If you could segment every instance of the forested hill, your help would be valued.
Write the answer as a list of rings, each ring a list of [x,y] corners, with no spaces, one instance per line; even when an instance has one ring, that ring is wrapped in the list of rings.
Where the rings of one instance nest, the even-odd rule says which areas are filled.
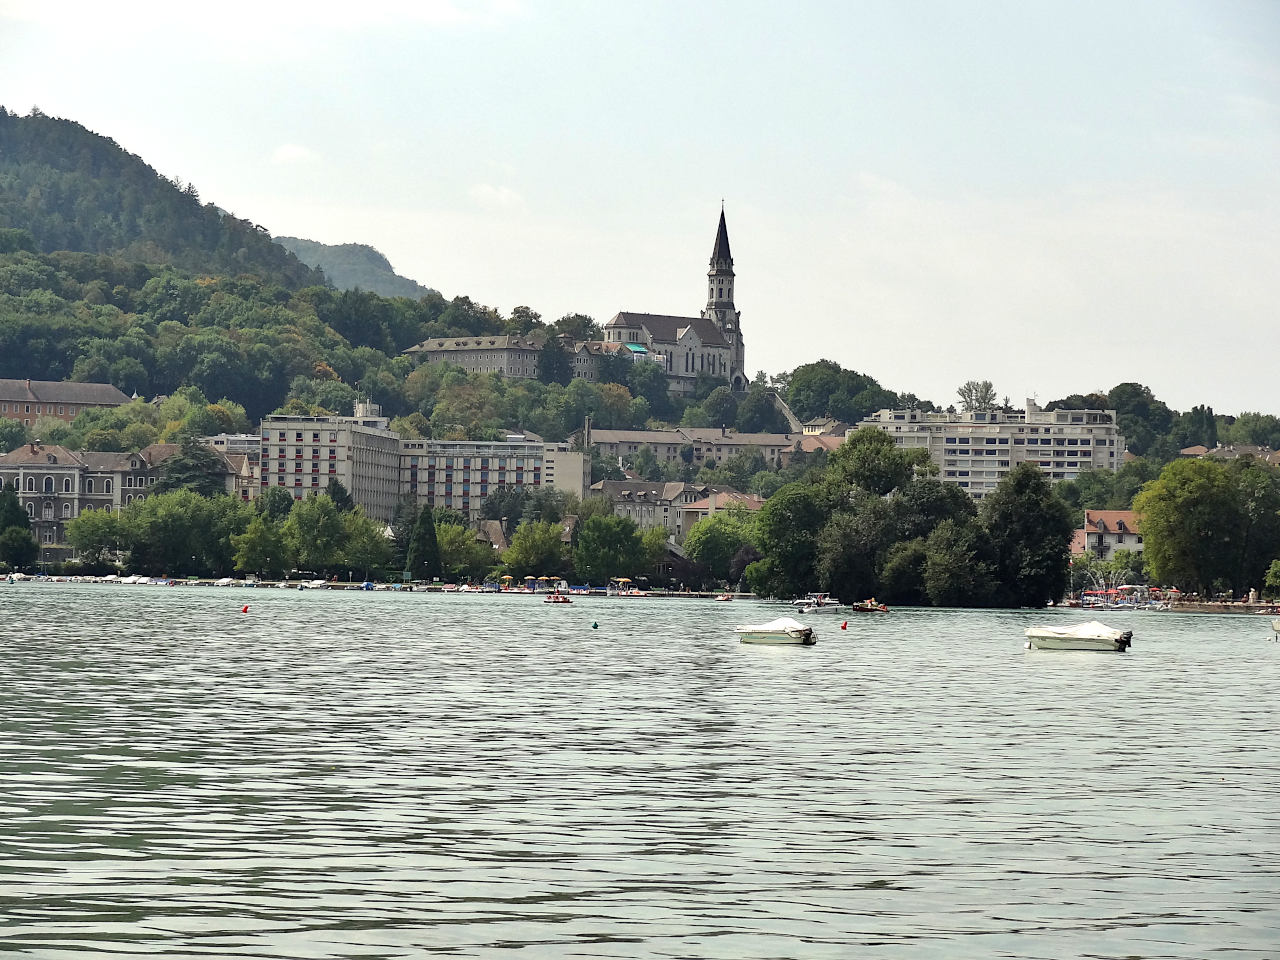
[[[171,266],[197,274],[231,276],[251,274],[293,290],[324,283],[322,274],[298,260],[259,226],[226,214],[211,203],[202,204],[195,186],[170,180],[111,140],[72,121],[48,117],[35,110],[23,118],[0,107],[0,226],[10,247],[24,245],[24,230],[36,252],[70,251],[117,256],[128,261]]]
[[[398,275],[384,255],[369,245],[352,243],[331,245],[300,238],[279,236],[274,239],[307,265],[322,270],[329,281],[336,287],[343,290],[362,290],[388,297],[405,297],[416,300],[437,292],[412,279]]]

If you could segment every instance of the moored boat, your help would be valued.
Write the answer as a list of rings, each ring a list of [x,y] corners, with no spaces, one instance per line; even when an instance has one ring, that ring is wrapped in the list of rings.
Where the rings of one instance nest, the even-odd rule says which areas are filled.
[[[1096,620],[1069,627],[1056,627],[1046,626],[1027,628],[1025,633],[1028,640],[1027,649],[1058,650],[1107,651],[1125,652],[1132,642],[1132,631],[1123,631],[1109,627]]]
[[[813,629],[789,617],[782,617],[766,623],[752,626],[739,626],[735,628],[741,642],[759,644],[789,644],[812,645],[816,643],[816,634]]]
[[[889,609],[886,604],[878,602],[873,598],[851,604],[848,609],[852,613],[888,613]]]
[[[555,604],[569,604],[573,602],[571,598],[565,595],[557,593],[546,594],[543,600],[544,603]]]

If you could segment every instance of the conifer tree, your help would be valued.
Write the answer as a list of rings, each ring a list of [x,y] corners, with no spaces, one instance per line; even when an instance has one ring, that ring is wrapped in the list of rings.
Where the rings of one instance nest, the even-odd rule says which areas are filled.
[[[413,580],[430,581],[441,576],[442,570],[432,507],[424,504],[416,521],[409,547],[406,565]]]

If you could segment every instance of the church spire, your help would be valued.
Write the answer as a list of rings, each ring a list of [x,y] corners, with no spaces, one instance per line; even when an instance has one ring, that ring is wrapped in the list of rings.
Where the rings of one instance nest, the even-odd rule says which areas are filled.
[[[719,262],[723,262],[732,274],[732,261],[723,204],[722,208],[715,242],[711,259],[711,265],[714,269]]]

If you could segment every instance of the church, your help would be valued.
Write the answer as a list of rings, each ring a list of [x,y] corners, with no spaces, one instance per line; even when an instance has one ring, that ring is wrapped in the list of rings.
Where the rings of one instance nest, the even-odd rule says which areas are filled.
[[[745,369],[744,343],[740,327],[740,314],[734,307],[734,272],[725,216],[722,208],[708,273],[707,302],[699,317],[682,317],[629,312],[619,312],[604,327],[605,342],[620,344],[635,355],[635,360],[657,362],[668,375],[671,394],[692,396],[698,375],[705,374],[722,378],[736,391],[746,390],[749,382]]]

